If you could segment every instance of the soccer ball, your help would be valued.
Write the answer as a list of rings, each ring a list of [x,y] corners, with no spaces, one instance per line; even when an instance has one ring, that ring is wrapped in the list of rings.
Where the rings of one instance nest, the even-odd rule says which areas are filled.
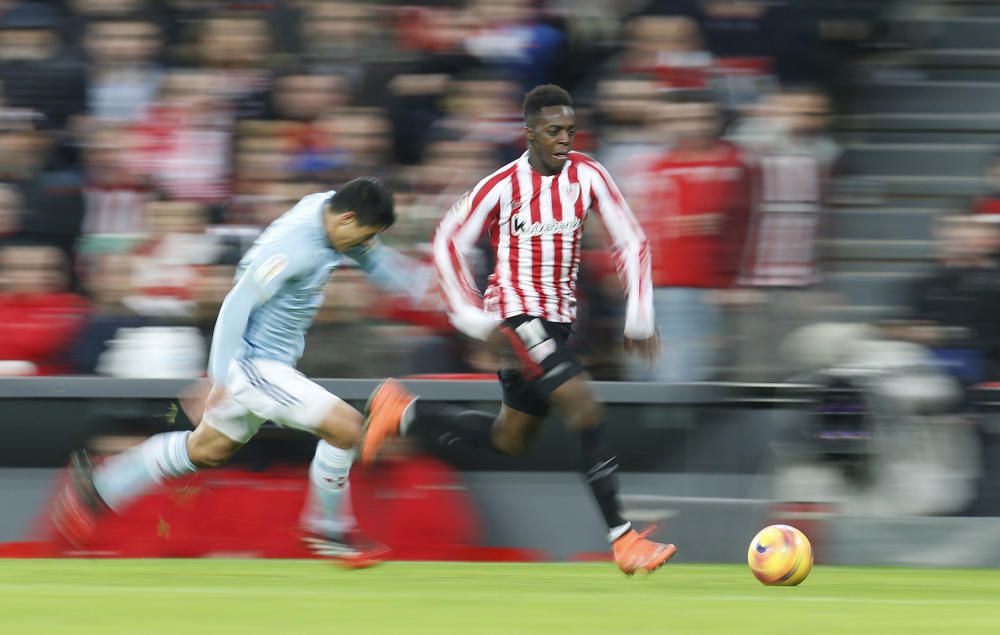
[[[754,576],[764,585],[794,586],[800,584],[810,573],[813,563],[812,547],[808,539],[800,530],[788,525],[779,524],[766,527],[755,535],[748,549],[748,564]]]

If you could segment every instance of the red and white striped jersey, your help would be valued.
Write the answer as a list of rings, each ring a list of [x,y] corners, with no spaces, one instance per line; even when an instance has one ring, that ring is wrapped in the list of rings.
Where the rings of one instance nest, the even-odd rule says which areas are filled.
[[[823,154],[788,153],[784,154],[768,154],[758,157],[759,187],[757,207],[753,215],[740,282],[748,286],[768,286],[799,287],[812,285],[819,281],[819,269],[817,244],[824,218],[825,192],[830,173],[830,162]]]
[[[648,243],[638,221],[605,168],[590,157],[571,151],[560,174],[544,177],[529,166],[527,153],[483,180],[452,207],[439,224],[433,242],[433,258],[453,326],[470,336],[484,340],[503,318],[525,314],[556,322],[572,322],[576,315],[576,289],[582,233],[590,209],[600,215],[610,238],[618,270],[627,296],[625,335],[635,340],[651,337],[655,328],[652,302],[651,261]],[[484,296],[474,287],[467,260],[467,253],[487,233],[497,261]]]
[[[85,234],[140,234],[146,232],[148,228],[146,212],[146,205],[151,198],[151,194],[142,188],[129,186],[98,186],[84,187],[85,214],[81,231]]]

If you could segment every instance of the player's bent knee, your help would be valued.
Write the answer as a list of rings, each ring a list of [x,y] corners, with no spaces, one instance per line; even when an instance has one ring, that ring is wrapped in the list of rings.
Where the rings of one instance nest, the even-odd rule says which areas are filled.
[[[494,423],[490,433],[490,439],[493,443],[493,447],[497,452],[511,456],[523,455],[530,448],[534,439],[537,426],[532,423],[520,422],[516,425],[512,425],[502,417]]]
[[[588,400],[577,404],[567,415],[568,422],[571,428],[578,430],[592,428],[599,426],[604,418],[604,409],[601,404],[593,400]]]
[[[523,438],[523,435],[497,430],[492,435],[492,441],[495,449],[503,454],[514,456],[524,454],[527,450],[529,446],[527,439]]]
[[[339,400],[331,409],[316,430],[316,434],[332,445],[344,449],[356,448],[360,442],[364,418],[360,412],[345,402]]]
[[[188,438],[187,448],[190,461],[199,468],[207,468],[218,467],[227,463],[232,456],[243,444],[233,440],[207,426],[199,426]]]
[[[577,430],[598,427],[604,419],[604,410],[602,404],[597,401],[588,383],[589,377],[586,373],[582,373],[557,388],[552,394],[552,399],[564,416],[566,423],[571,429]]]
[[[189,458],[194,465],[200,468],[207,468],[218,467],[226,464],[235,452],[239,449],[240,445],[233,441],[229,444],[219,443],[197,445],[189,449]]]
[[[228,449],[212,447],[198,447],[189,451],[189,458],[194,465],[200,468],[208,468],[217,467],[226,464],[236,450],[229,451]]]
[[[491,441],[494,447],[498,452],[508,455],[521,455],[528,451],[537,437],[544,418],[520,413],[515,414],[512,410],[504,406],[499,417],[495,420],[491,430]]]

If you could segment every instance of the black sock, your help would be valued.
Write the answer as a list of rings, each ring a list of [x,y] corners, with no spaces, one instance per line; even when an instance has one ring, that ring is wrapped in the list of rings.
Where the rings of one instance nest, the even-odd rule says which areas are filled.
[[[615,474],[618,468],[617,458],[611,451],[605,439],[603,426],[585,429],[580,432],[582,467],[584,475],[610,531],[628,524],[622,517],[620,503],[618,497],[618,483]]]
[[[406,435],[414,435],[428,441],[435,441],[444,445],[449,445],[460,439],[476,447],[481,447],[495,450],[491,438],[491,430],[497,415],[468,409],[452,404],[431,402],[418,399],[415,403],[411,419],[406,430]]]

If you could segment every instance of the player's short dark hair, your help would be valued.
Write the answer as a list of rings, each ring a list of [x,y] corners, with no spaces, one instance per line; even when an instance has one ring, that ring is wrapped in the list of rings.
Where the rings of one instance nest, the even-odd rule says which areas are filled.
[[[573,107],[571,95],[565,89],[552,84],[538,85],[526,94],[523,104],[524,123],[530,127],[543,108],[553,106],[562,106]]]
[[[337,191],[330,201],[330,209],[332,213],[354,212],[357,216],[359,224],[367,226],[388,227],[394,223],[395,219],[393,196],[389,188],[378,179],[373,177],[360,177],[350,181]]]

